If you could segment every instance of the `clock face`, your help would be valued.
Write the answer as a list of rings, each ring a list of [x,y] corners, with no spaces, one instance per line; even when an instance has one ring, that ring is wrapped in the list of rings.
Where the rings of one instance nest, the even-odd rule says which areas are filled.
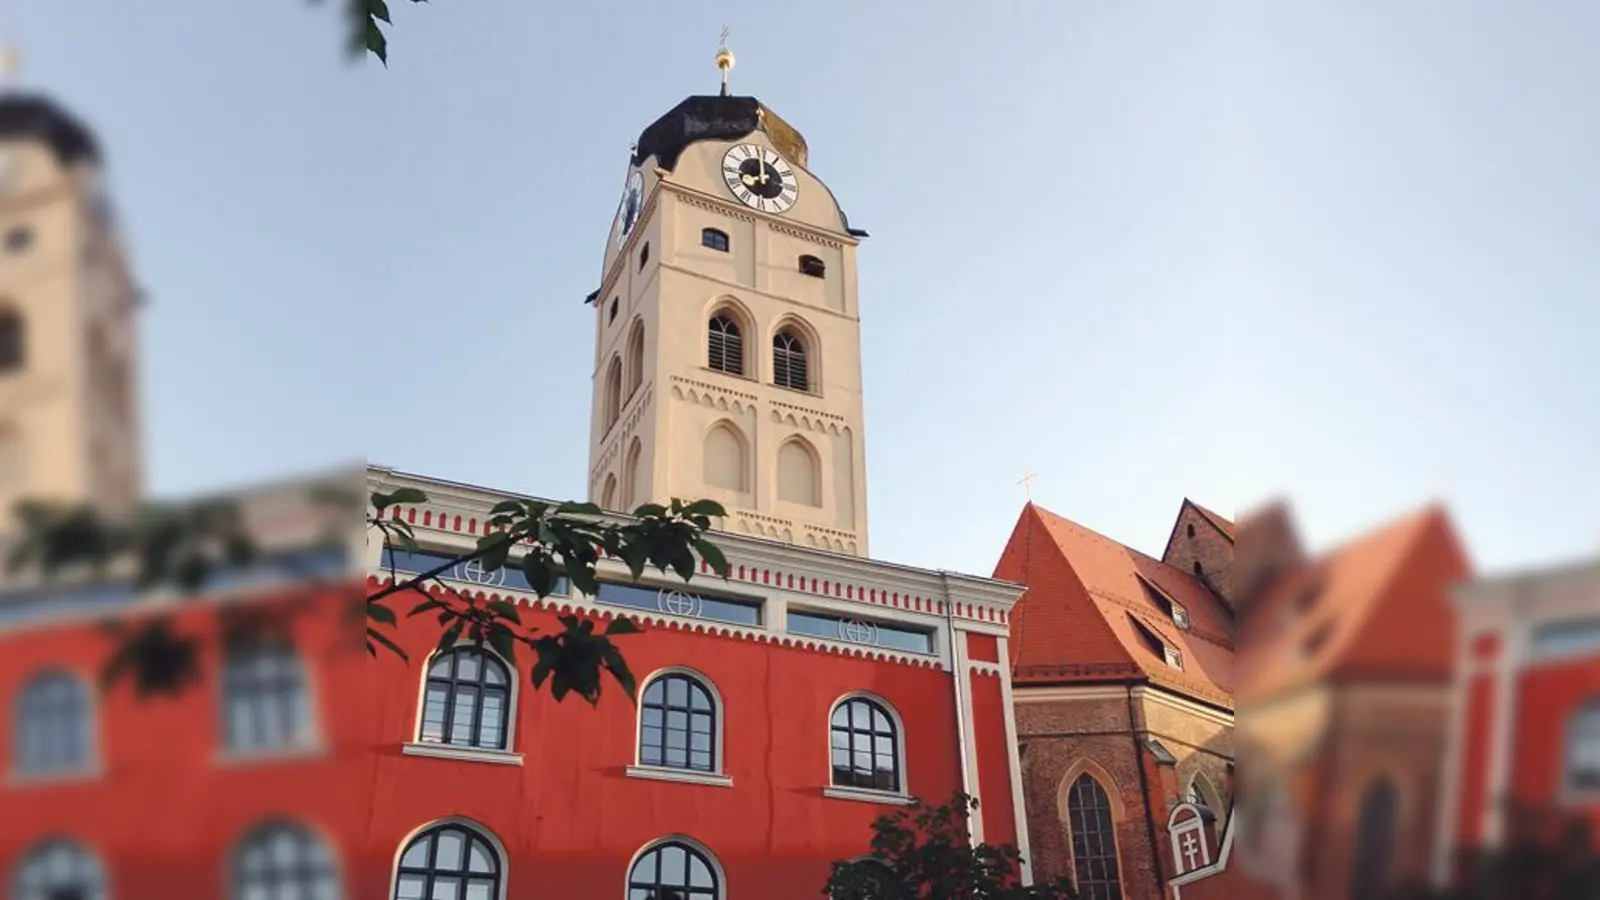
[[[750,144],[739,144],[729,149],[723,158],[722,171],[726,184],[735,197],[748,206],[764,212],[782,214],[792,207],[798,196],[798,184],[796,176],[787,162],[773,150]]]
[[[642,205],[642,174],[636,170],[628,178],[617,215],[616,240],[619,247],[626,242],[638,220]]]

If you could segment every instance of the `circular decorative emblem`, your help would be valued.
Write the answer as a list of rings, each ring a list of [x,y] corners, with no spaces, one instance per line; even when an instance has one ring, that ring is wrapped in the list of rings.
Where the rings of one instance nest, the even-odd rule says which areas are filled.
[[[841,639],[848,642],[862,644],[875,644],[876,630],[872,624],[864,621],[851,619],[840,620],[839,631]]]
[[[691,594],[686,594],[680,591],[663,589],[658,594],[658,607],[662,612],[687,617],[697,617],[701,614],[702,603],[699,597]]]
[[[487,572],[479,559],[471,559],[457,566],[454,573],[458,579],[480,585],[498,587],[504,584],[505,572],[503,567],[492,572]]]

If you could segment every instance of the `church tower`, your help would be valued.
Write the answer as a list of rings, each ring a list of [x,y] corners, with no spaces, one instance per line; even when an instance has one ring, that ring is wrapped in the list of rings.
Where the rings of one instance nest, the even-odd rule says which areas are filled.
[[[131,509],[141,495],[142,471],[134,375],[136,293],[117,234],[95,137],[77,120],[47,98],[0,88],[0,531],[6,530],[18,499],[94,502],[113,514]]]
[[[852,229],[828,187],[810,171],[807,145],[799,133],[754,97],[729,95],[726,78],[733,56],[724,50],[718,57],[724,84],[719,96],[690,96],[646,128],[635,145],[607,245],[600,288],[590,297],[597,318],[588,497],[609,510],[630,511],[641,503],[706,498],[720,501],[729,513],[721,529],[863,556],[868,553],[861,359],[855,253],[863,232]]]

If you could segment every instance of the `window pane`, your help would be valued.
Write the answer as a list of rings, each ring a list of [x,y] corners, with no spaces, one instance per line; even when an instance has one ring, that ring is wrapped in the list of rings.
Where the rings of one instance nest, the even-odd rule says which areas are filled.
[[[669,706],[687,706],[687,696],[688,686],[682,678],[672,677],[667,680],[667,702]]]
[[[431,900],[460,900],[460,880],[453,877],[441,876],[434,879]]]
[[[448,830],[441,832],[438,836],[435,863],[435,869],[443,871],[457,871],[463,869],[464,835],[457,831]]]
[[[400,876],[397,886],[396,900],[423,900],[426,881],[422,875],[408,875]]]

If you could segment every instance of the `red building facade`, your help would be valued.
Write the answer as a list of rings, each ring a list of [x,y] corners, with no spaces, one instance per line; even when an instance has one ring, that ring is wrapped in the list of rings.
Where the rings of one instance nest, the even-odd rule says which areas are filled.
[[[922,797],[938,803],[960,789],[979,798],[975,839],[1025,846],[1006,654],[1007,619],[1021,588],[987,579],[914,569],[735,536],[717,536],[734,569],[728,582],[704,571],[688,584],[672,578],[630,582],[625,572],[603,563],[604,588],[593,598],[568,588],[541,603],[509,573],[452,569],[447,581],[456,590],[518,602],[544,630],[558,614],[632,619],[643,632],[616,638],[639,682],[637,706],[610,683],[597,706],[532,688],[525,658],[506,660],[469,646],[436,655],[439,627],[430,616],[403,617],[423,597],[399,596],[396,640],[408,657],[366,655],[344,614],[361,575],[311,588],[303,580],[264,580],[182,607],[173,626],[202,640],[200,682],[172,696],[142,697],[125,684],[102,691],[97,679],[112,647],[91,607],[55,602],[29,622],[16,613],[40,597],[15,593],[0,656],[0,693],[10,711],[0,766],[8,774],[0,819],[0,864],[22,898],[423,897],[488,900],[546,897],[817,897],[834,862],[867,854],[872,820]],[[373,489],[420,486],[430,502],[397,511],[415,526],[424,555],[385,556],[377,543],[364,544],[367,589],[386,583],[390,561],[403,570],[471,546],[499,493],[372,469]],[[267,635],[234,646],[221,638],[226,610],[265,607],[297,600],[280,644]],[[129,625],[152,613],[123,606],[117,612]],[[338,558],[322,550],[324,570],[342,575]]]
[[[1600,562],[1589,562],[1545,571],[1479,580],[1457,590],[1459,663],[1454,692],[1451,752],[1445,768],[1434,874],[1439,881],[1449,880],[1460,851],[1494,846],[1506,840],[1513,805],[1587,820],[1600,835]]]

